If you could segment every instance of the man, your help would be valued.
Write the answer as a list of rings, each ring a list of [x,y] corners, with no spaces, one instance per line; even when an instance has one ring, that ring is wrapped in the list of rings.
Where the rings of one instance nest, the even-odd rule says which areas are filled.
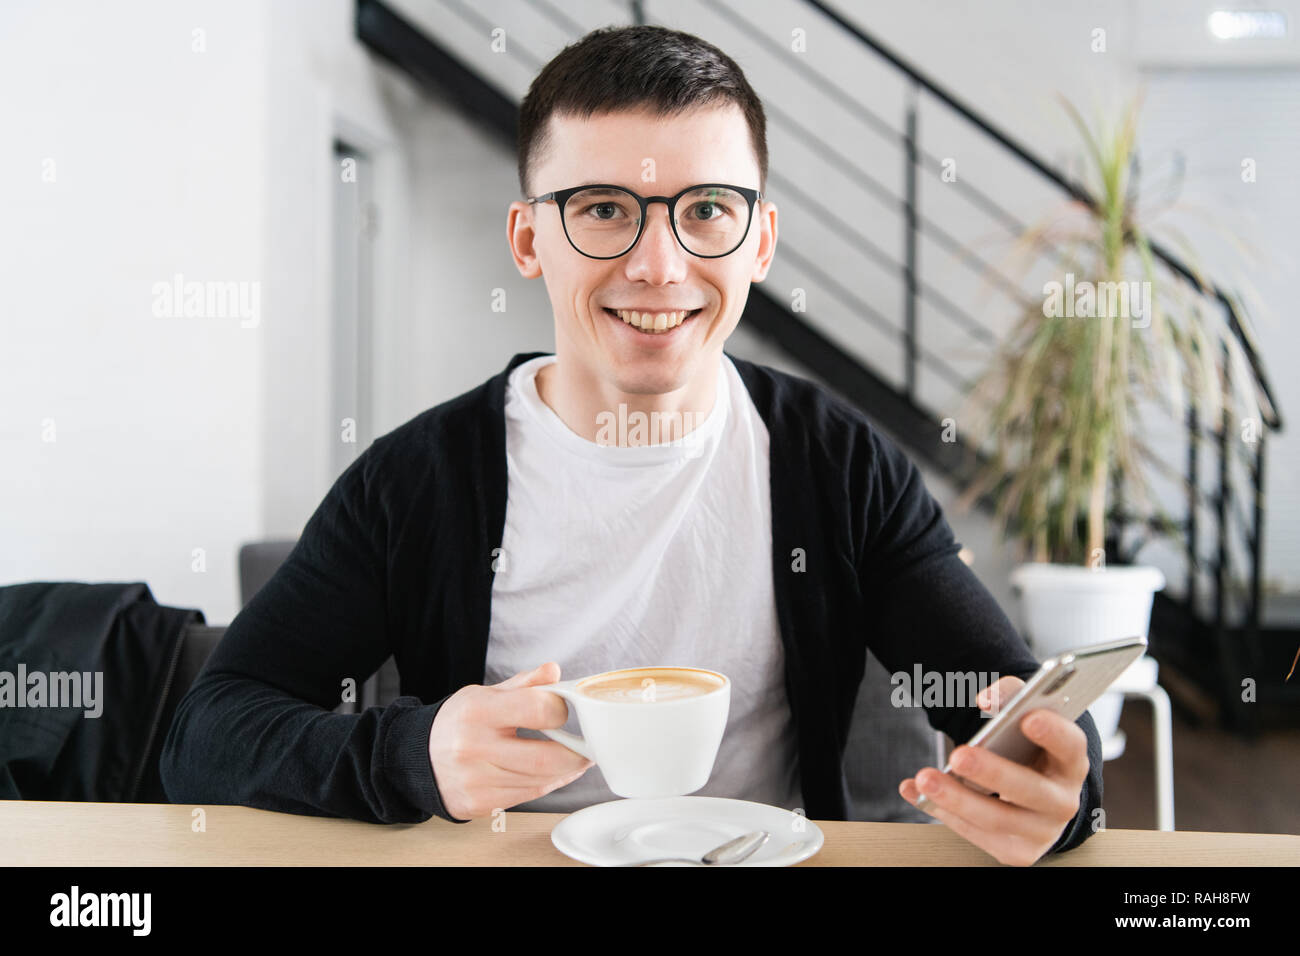
[[[811,818],[844,818],[848,802],[840,763],[868,646],[889,669],[1010,674],[994,687],[1005,699],[1037,665],[1002,611],[956,555],[959,546],[914,466],[858,412],[816,385],[724,354],[753,282],[765,278],[777,245],[777,207],[765,198],[767,158],[763,108],[736,64],[694,36],[650,26],[597,31],[562,52],[538,75],[520,110],[519,172],[524,198],[509,207],[507,238],[521,275],[544,278],[555,320],[556,354],[518,355],[500,375],[377,440],[336,482],[284,566],[235,621],[180,708],[166,743],[162,771],[171,798],[393,822],[484,817],[499,808],[570,810],[613,797],[590,762],[535,732],[566,724],[566,704],[540,687],[557,679],[646,664],[691,664],[727,673],[734,687],[727,731],[706,793],[799,808]],[[926,792],[931,814],[1003,862],[1024,865],[1085,840],[1101,796],[1100,742],[1087,714],[1075,725],[1043,710],[1026,718],[1025,730],[1044,750],[1032,768],[959,746],[952,759],[962,774],[998,796],[984,795],[928,767],[898,786],[910,803]],[[403,697],[357,716],[332,714],[342,682],[371,674],[390,653],[397,657]],[[980,726],[979,710],[946,701],[926,711],[932,725],[963,741]]]

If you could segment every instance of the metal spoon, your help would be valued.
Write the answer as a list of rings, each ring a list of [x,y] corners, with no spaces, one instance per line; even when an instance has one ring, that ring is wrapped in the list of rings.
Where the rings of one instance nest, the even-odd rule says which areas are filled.
[[[755,831],[729,841],[705,853],[700,859],[682,858],[665,858],[618,864],[618,866],[642,866],[670,862],[682,862],[700,866],[720,866],[737,864],[748,858],[769,839],[770,835],[767,831]]]

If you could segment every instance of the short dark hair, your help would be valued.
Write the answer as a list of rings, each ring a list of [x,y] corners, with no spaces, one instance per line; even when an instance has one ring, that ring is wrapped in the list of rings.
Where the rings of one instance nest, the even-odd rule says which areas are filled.
[[[733,102],[743,110],[760,173],[759,190],[765,192],[768,166],[765,113],[759,99],[738,65],[718,48],[689,33],[651,25],[598,28],[562,50],[538,73],[521,105],[517,135],[517,158],[520,189],[529,196],[529,163],[548,148],[548,126],[551,115],[572,115],[585,119],[595,114],[626,109],[647,108],[662,117],[700,106]]]

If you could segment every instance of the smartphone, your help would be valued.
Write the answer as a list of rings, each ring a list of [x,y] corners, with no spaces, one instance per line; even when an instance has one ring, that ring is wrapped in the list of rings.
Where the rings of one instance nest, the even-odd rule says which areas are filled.
[[[1023,735],[1019,726],[1024,716],[1036,709],[1050,710],[1073,722],[1135,661],[1146,651],[1146,638],[1134,637],[1063,652],[1042,662],[1038,671],[965,745],[978,746],[1022,764],[1027,764],[1041,748]],[[942,770],[976,791],[988,795],[991,791],[954,773],[950,764]],[[916,805],[923,808],[931,802],[923,793]]]

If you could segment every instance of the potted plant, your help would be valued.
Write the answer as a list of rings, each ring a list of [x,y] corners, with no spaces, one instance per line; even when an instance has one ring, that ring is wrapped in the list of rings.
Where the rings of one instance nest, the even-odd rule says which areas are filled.
[[[975,446],[986,451],[986,461],[958,502],[965,508],[984,495],[992,498],[1004,538],[1018,542],[1027,561],[1011,575],[1028,641],[1039,658],[1070,648],[1148,633],[1153,594],[1166,583],[1160,568],[1106,564],[1119,545],[1112,537],[1115,491],[1158,533],[1177,533],[1173,522],[1152,496],[1144,471],[1154,463],[1143,437],[1142,407],[1161,406],[1181,424],[1188,389],[1196,396],[1203,421],[1222,428],[1224,405],[1259,422],[1260,410],[1248,388],[1224,389],[1224,362],[1233,364],[1233,383],[1247,382],[1245,357],[1217,307],[1202,303],[1189,282],[1157,267],[1137,202],[1135,151],[1139,102],[1135,99],[1114,124],[1090,130],[1070,103],[1064,104],[1087,149],[1085,187],[1095,203],[1073,200],[1057,215],[1026,232],[1017,242],[1042,284],[1043,295],[1028,300],[986,373],[971,390],[968,403]],[[1107,694],[1090,709],[1105,741],[1118,726],[1121,694]]]

